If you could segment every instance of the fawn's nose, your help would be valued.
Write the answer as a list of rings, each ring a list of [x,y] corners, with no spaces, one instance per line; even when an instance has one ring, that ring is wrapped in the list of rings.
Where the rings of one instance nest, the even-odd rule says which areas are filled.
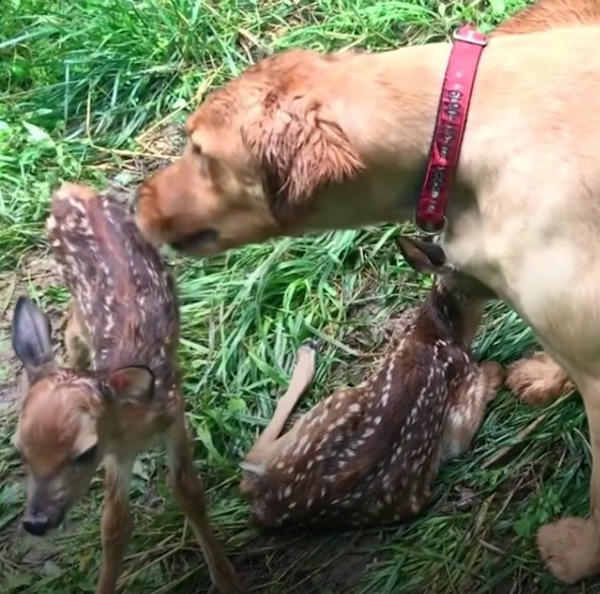
[[[43,536],[48,532],[50,525],[50,521],[47,515],[37,512],[28,513],[23,519],[22,523],[24,530],[28,533],[35,536]]]

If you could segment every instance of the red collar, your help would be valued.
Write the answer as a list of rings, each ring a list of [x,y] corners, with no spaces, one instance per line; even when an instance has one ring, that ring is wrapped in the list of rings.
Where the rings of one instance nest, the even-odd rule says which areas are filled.
[[[468,114],[470,100],[480,56],[487,43],[487,37],[468,24],[454,32],[454,42],[449,58],[439,103],[438,112],[424,180],[418,204],[415,222],[422,232],[428,235],[438,235],[443,231],[446,224],[446,209],[454,174],[458,163],[461,145]]]

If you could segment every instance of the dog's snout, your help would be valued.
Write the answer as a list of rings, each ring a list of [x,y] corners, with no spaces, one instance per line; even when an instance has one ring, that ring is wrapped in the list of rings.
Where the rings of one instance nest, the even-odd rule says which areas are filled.
[[[141,205],[143,206],[149,202],[153,203],[155,201],[155,197],[154,182],[153,178],[149,178],[141,183],[134,194],[133,199],[133,207],[137,210]]]
[[[38,511],[33,511],[26,514],[22,521],[23,528],[28,533],[35,536],[42,536],[46,534],[50,527],[50,520],[47,515]]]
[[[165,221],[167,220],[163,211],[164,205],[162,196],[160,180],[156,180],[156,176],[144,182],[138,189],[132,209],[135,222],[144,237],[149,241],[153,243],[162,243],[164,240],[164,233],[168,227]]]
[[[219,233],[214,229],[202,229],[198,231],[170,242],[172,248],[178,251],[186,251],[186,250],[202,248],[208,244],[213,244],[218,242],[219,238]]]

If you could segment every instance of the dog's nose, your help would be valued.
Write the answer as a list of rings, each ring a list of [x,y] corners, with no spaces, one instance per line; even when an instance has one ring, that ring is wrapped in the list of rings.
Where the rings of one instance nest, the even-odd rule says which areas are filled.
[[[24,517],[22,523],[24,530],[28,533],[35,536],[44,536],[48,531],[50,522],[48,517],[41,513],[37,512],[35,513],[31,513]]]

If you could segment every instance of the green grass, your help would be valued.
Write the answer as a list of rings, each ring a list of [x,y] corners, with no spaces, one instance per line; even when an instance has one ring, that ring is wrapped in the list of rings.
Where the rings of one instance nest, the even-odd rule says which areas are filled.
[[[586,511],[589,462],[585,416],[578,397],[554,404],[525,439],[516,436],[542,415],[504,393],[496,400],[470,453],[442,470],[431,507],[420,519],[400,527],[317,537],[293,534],[265,540],[247,526],[247,507],[237,496],[237,464],[273,410],[275,397],[285,386],[297,346],[310,336],[323,343],[316,384],[302,409],[337,384],[358,381],[374,361],[380,344],[377,326],[423,295],[430,281],[409,271],[389,238],[391,226],[256,245],[207,262],[173,259],[181,293],[183,322],[181,352],[190,420],[197,439],[196,459],[207,486],[211,514],[242,577],[257,593],[411,593],[566,592],[542,570],[532,540],[538,526],[552,518]],[[12,391],[14,367],[8,334],[10,311],[19,290],[36,295],[55,319],[67,301],[48,261],[43,226],[50,191],[62,178],[103,184],[115,177],[134,183],[149,164],[140,134],[158,122],[179,125],[207,89],[219,85],[268,52],[295,46],[329,49],[353,46],[381,49],[444,38],[461,19],[490,28],[527,2],[515,0],[470,3],[417,0],[223,1],[161,0],[2,0],[0,46],[0,405],[0,581],[2,593],[92,592],[99,564],[99,479],[87,499],[73,511],[65,528],[44,544],[24,537],[17,524],[24,502],[21,465],[10,444],[15,412],[1,402]],[[132,492],[136,521],[123,581],[128,592],[203,592],[208,584],[203,560],[164,483],[162,460],[153,454],[139,460]],[[496,304],[477,340],[477,355],[509,362],[535,347],[534,339],[515,314]],[[600,593],[600,588],[589,584],[568,591]],[[491,465],[494,455],[507,446],[510,454]]]

